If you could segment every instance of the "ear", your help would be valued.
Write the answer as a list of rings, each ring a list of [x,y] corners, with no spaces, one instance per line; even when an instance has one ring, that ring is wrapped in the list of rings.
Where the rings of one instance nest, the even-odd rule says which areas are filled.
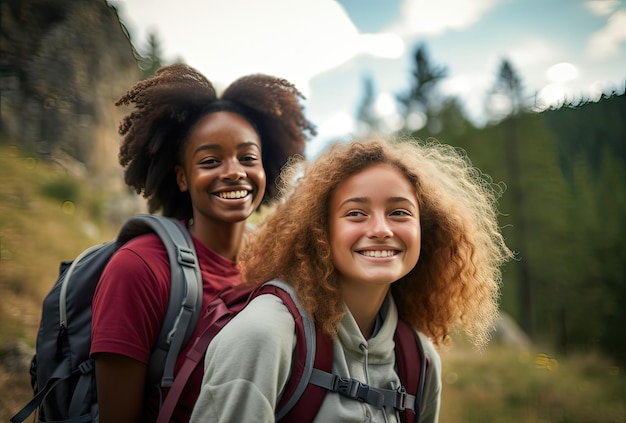
[[[184,170],[182,166],[176,164],[175,168],[176,178],[179,189],[182,193],[188,191],[188,187],[186,175]]]

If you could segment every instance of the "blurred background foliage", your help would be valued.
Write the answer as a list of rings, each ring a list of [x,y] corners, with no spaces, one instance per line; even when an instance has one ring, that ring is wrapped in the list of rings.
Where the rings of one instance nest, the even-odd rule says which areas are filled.
[[[523,78],[505,58],[494,72],[499,76],[484,104],[491,120],[481,127],[468,120],[457,98],[440,95],[437,84],[446,77],[446,65],[433,63],[425,44],[415,46],[413,69],[406,69],[411,90],[396,97],[404,113],[401,124],[391,125],[397,133],[425,140],[433,138],[464,150],[475,165],[506,188],[499,203],[503,233],[518,258],[505,266],[502,290],[502,310],[519,324],[530,343],[508,345],[499,338],[483,352],[472,351],[458,335],[451,349],[443,351],[444,379],[442,422],[626,422],[626,306],[626,98],[623,87],[592,101],[582,97],[542,110],[523,94]],[[34,1],[3,1],[0,61],[1,106],[0,135],[0,323],[0,418],[9,417],[30,395],[24,356],[17,366],[11,359],[17,340],[33,348],[43,298],[55,280],[59,261],[73,257],[90,245],[112,238],[123,219],[146,208],[139,196],[126,190],[117,160],[118,137],[116,130],[122,115],[112,104],[135,81],[152,75],[161,64],[158,34],[151,34],[147,46],[134,46],[114,7],[101,0],[78,2],[56,0],[44,4]],[[389,131],[390,125],[375,110],[376,82],[365,75],[362,102],[355,107],[361,135]]]

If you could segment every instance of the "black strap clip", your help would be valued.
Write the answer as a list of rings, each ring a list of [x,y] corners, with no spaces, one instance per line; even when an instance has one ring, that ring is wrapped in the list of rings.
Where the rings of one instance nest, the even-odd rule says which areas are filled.
[[[384,396],[379,393],[372,390],[369,385],[363,383],[355,379],[345,378],[337,376],[333,383],[333,391],[334,391],[345,397],[368,403],[378,408],[382,408],[384,404]]]

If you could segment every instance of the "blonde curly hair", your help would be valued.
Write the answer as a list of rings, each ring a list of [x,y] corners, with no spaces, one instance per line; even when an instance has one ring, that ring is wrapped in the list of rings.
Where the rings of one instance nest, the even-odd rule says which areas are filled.
[[[422,242],[419,262],[406,276],[392,284],[391,289],[400,317],[430,337],[436,345],[448,344],[450,331],[456,326],[464,330],[478,347],[488,342],[494,320],[498,314],[502,264],[514,256],[506,245],[498,224],[496,202],[502,191],[502,186],[494,183],[474,167],[462,151],[434,141],[422,142],[411,139],[392,139],[370,138],[356,141],[335,143],[313,162],[293,164],[284,170],[281,182],[282,199],[274,205],[275,209],[250,237],[240,256],[243,275],[247,283],[257,285],[272,279],[280,279],[293,285],[302,304],[328,334],[335,335],[345,311],[332,259],[329,238],[329,202],[332,193],[342,181],[372,165],[382,163],[394,165],[414,187],[419,203]]]

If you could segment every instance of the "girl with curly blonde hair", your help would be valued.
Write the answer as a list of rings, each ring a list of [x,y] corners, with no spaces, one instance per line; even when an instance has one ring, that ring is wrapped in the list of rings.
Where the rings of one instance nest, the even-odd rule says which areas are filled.
[[[252,235],[241,255],[243,277],[248,284],[259,285],[277,278],[292,286],[302,306],[334,341],[332,372],[376,388],[398,387],[400,383],[395,363],[393,334],[400,318],[419,332],[428,364],[419,419],[420,423],[438,421],[441,386],[441,362],[435,347],[447,343],[451,330],[457,326],[465,330],[478,347],[486,343],[497,315],[502,264],[512,257],[498,226],[496,202],[501,190],[470,163],[466,156],[452,147],[437,143],[422,143],[411,140],[371,139],[335,144],[304,168],[294,165],[284,172],[282,200],[275,205],[275,210]],[[289,377],[294,345],[294,320],[278,297],[260,294],[219,333],[207,350],[203,383],[192,421],[273,421],[276,404]],[[328,392],[314,421],[399,421],[402,412],[391,406],[378,407]],[[236,398],[237,408],[218,404],[234,404]]]

